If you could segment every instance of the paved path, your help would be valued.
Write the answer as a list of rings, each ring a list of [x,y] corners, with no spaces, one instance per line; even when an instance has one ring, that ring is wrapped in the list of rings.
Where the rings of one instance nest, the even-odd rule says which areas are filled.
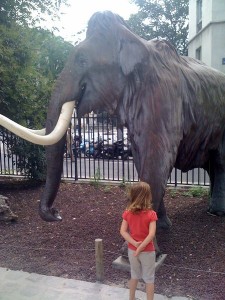
[[[98,283],[90,283],[88,282],[70,279],[66,279],[58,277],[41,275],[33,273],[29,273],[20,271],[14,271],[3,268],[0,268],[0,300],[29,300],[27,299],[36,300],[128,300],[129,289],[117,287]],[[188,298],[182,297],[176,297],[168,298],[161,295],[155,294],[154,300],[188,300]],[[146,296],[144,292],[138,291],[136,297],[145,300]]]

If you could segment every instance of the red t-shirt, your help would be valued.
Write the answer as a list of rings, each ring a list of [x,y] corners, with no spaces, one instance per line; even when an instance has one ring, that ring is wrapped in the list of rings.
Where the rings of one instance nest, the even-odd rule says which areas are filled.
[[[149,233],[149,224],[153,221],[154,221],[158,220],[156,212],[152,210],[141,211],[140,213],[135,214],[128,210],[126,210],[122,215],[123,219],[127,221],[128,224],[131,237],[136,241],[142,241],[146,238]],[[152,240],[146,247],[143,251],[147,252],[148,251],[156,251]],[[132,244],[128,243],[128,247],[132,250],[136,250],[136,248]]]

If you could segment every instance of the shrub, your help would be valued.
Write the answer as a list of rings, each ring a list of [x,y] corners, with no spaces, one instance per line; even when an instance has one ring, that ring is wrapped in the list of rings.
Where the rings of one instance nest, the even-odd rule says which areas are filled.
[[[16,155],[16,158],[15,165],[18,171],[26,177],[24,178],[41,181],[45,180],[46,176],[46,166],[45,149],[43,146],[35,145],[31,143],[14,136],[13,137],[11,136],[8,141],[8,144],[12,155]]]

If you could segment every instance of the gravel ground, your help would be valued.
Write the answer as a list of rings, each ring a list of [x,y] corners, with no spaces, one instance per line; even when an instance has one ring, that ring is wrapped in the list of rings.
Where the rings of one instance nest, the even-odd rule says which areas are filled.
[[[94,282],[96,281],[95,268],[95,238],[103,238],[104,252],[105,283],[114,285],[127,286],[129,274],[112,268],[112,261],[119,256],[123,240],[118,233],[121,221],[121,215],[126,205],[126,197],[125,188],[118,186],[62,183],[55,204],[64,220],[58,223],[49,223],[42,221],[39,217],[37,208],[43,186],[33,186],[25,185],[19,182],[0,180],[0,194],[8,197],[8,202],[11,208],[18,216],[18,221],[13,223],[6,223],[0,222],[1,233],[0,242],[0,266],[15,270],[19,270]],[[168,213],[173,225],[169,230],[157,230],[157,238],[162,252],[168,255],[163,266],[157,271],[154,292],[168,296],[184,296],[200,300],[220,300],[225,299],[224,293],[225,281],[225,217],[214,217],[206,214],[208,200],[207,196],[192,197],[190,191],[169,189],[166,193],[165,200]],[[140,284],[140,289],[144,288]]]

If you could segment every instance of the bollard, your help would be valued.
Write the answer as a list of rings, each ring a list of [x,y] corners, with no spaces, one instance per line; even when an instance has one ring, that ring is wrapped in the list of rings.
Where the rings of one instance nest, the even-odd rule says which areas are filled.
[[[97,281],[98,281],[102,282],[104,279],[104,274],[103,257],[103,243],[102,239],[95,239],[95,251],[96,269],[96,275]]]

